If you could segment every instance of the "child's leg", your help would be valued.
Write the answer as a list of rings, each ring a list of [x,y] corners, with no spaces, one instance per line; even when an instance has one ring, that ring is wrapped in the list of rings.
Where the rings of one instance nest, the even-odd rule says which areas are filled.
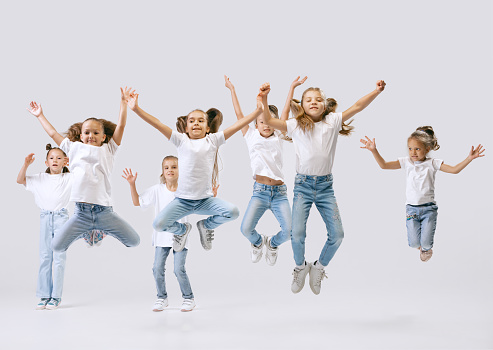
[[[193,212],[194,204],[200,201],[194,200],[189,200],[178,198],[176,198],[168,204],[162,211],[158,213],[153,223],[153,226],[156,231],[165,231],[173,233],[177,235],[183,235],[186,230],[186,226],[183,224],[176,221]]]
[[[165,263],[171,249],[170,247],[155,247],[155,256],[153,268],[153,273],[156,285],[157,293],[157,299],[167,299],[167,294],[165,280]]]
[[[422,250],[426,251],[430,250],[433,246],[437,220],[438,211],[438,207],[434,204],[433,205],[425,206],[421,207],[421,216],[420,214],[421,222],[421,238],[420,242]]]
[[[36,294],[37,298],[51,298],[52,288],[52,271],[53,253],[51,249],[51,228],[52,214],[48,211],[41,211],[40,218],[40,234],[39,249],[40,263],[38,275]]]
[[[244,215],[240,228],[242,233],[250,242],[252,244],[256,246],[260,246],[262,242],[262,237],[255,229],[258,222],[262,216],[269,207],[269,194],[267,194],[261,186],[255,186],[257,183],[254,184],[254,191]]]
[[[286,185],[277,186],[272,199],[271,206],[271,210],[275,216],[281,227],[281,231],[272,237],[270,243],[273,248],[277,247],[291,238],[291,220],[292,222],[290,205],[286,193]]]
[[[174,252],[174,273],[177,278],[182,294],[183,299],[194,299],[194,297],[189,280],[185,267],[186,258],[188,251],[185,247],[182,251],[178,252]]]
[[[309,177],[304,175],[296,175],[295,181],[292,217],[292,226],[291,239],[295,263],[299,266],[305,262],[305,249],[306,225],[310,209],[313,203],[313,192],[311,186]]]
[[[53,252],[53,288],[51,298],[61,298],[62,296],[64,279],[64,275],[66,260],[66,251],[61,252]],[[69,219],[68,212],[65,210],[61,210],[54,214],[54,218],[53,222],[52,239],[56,236],[60,234],[60,230]]]
[[[321,178],[317,179],[315,204],[325,223],[327,231],[327,239],[319,258],[318,262],[324,266],[327,266],[337,251],[344,237],[344,233],[341,219],[333,188],[333,179],[330,173],[325,179]]]
[[[220,199],[216,197],[210,197],[205,199],[200,200],[195,207],[194,213],[201,215],[213,215],[204,220],[204,225],[206,229],[212,230],[225,223],[231,221],[235,219],[239,216],[239,211],[237,207],[231,203]]]
[[[124,220],[120,216],[114,212],[112,207],[92,205],[92,210],[95,229],[100,230],[107,234],[112,236],[118,240],[127,247],[134,247],[140,244],[140,238],[137,232]]]
[[[52,247],[54,251],[66,251],[71,244],[85,233],[95,229],[93,220],[93,216],[90,209],[93,205],[85,203],[76,203],[73,216],[64,224],[57,235],[53,238]]]
[[[408,240],[408,245],[412,248],[419,248],[421,245],[421,225],[418,208],[410,205],[406,205],[406,224]]]

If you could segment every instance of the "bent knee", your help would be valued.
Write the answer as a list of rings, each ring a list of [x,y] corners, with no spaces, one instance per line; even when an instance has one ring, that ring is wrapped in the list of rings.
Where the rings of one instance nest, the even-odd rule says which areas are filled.
[[[235,206],[225,213],[224,216],[231,219],[235,219],[239,217],[239,211],[238,207]]]

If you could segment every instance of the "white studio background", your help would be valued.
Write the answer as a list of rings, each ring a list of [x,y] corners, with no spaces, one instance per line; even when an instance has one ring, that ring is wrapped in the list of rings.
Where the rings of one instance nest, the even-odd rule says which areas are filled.
[[[63,325],[58,341],[45,339],[46,348],[98,348],[97,344],[83,342],[89,331],[103,349],[155,348],[168,329],[155,321],[154,328],[126,328],[133,318],[142,322],[158,316],[149,312],[155,292],[151,270],[154,253],[151,244],[152,210],[144,212],[132,206],[127,182],[120,175],[126,166],[138,172],[137,186],[140,191],[157,183],[162,158],[177,151],[162,135],[129,110],[127,125],[112,177],[114,208],[141,234],[141,245],[130,250],[108,237],[98,249],[87,249],[78,241],[68,250],[63,307],[54,313],[33,311],[38,261],[38,211],[31,194],[14,182],[25,156],[33,151],[37,157],[27,174],[44,171],[45,143],[52,142],[26,108],[32,99],[40,102],[49,121],[62,133],[70,125],[91,116],[117,121],[121,86],[131,86],[137,90],[141,107],[174,128],[176,118],[198,108],[218,107],[224,114],[223,128],[237,120],[222,75],[227,74],[236,87],[244,113],[253,110],[259,85],[271,82],[270,103],[282,108],[291,81],[300,74],[309,78],[295,93],[297,99],[308,86],[318,86],[338,101],[341,112],[373,89],[378,79],[385,79],[388,88],[364,111],[355,117],[355,133],[349,138],[340,137],[332,174],[347,238],[328,267],[320,296],[314,296],[307,286],[298,296],[291,293],[292,250],[289,243],[282,246],[277,266],[249,263],[249,244],[239,231],[241,219],[217,228],[213,251],[203,252],[194,227],[187,268],[198,305],[188,321],[180,313],[160,317],[167,326],[179,322],[171,348],[262,348],[269,345],[287,349],[308,345],[338,348],[491,348],[493,321],[492,156],[491,132],[493,128],[492,3],[488,1],[202,1],[84,1],[19,1],[4,3],[0,18],[2,51],[0,97],[3,109],[3,141],[5,161],[1,175],[3,252],[0,256],[1,329],[6,330],[2,348],[44,348],[28,337]],[[433,125],[441,148],[431,155],[454,166],[466,157],[471,145],[485,144],[486,157],[473,161],[459,176],[438,173],[436,190],[439,218],[432,261],[422,264],[416,251],[407,247],[405,224],[405,179],[402,171],[382,171],[368,151],[360,149],[359,139],[365,136],[375,137],[381,154],[389,161],[405,155],[408,135],[419,125]],[[237,205],[243,215],[251,195],[252,181],[247,148],[239,132],[221,148],[220,197]],[[325,239],[325,226],[314,207],[308,223],[307,261],[316,260]],[[290,203],[294,176],[294,147],[286,143],[284,160]],[[180,297],[170,258],[167,278],[171,304],[179,307]],[[270,235],[279,230],[273,214],[267,213],[260,222],[258,230]],[[205,337],[200,346],[189,339],[186,347],[179,340],[183,333]],[[81,328],[71,328],[75,315],[82,317]],[[248,344],[246,336],[254,334],[261,341]],[[201,323],[219,325],[212,331]],[[103,328],[95,332],[86,322]]]

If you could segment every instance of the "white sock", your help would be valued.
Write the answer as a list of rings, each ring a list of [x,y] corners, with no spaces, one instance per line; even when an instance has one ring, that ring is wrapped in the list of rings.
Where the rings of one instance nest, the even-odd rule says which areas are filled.
[[[324,266],[320,263],[317,261],[311,266],[315,266],[313,267],[320,269],[324,269]]]

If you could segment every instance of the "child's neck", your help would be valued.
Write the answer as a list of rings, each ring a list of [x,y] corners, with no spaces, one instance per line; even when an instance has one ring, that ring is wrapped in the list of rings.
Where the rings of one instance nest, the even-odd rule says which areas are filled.
[[[169,191],[174,192],[176,191],[178,186],[178,182],[176,181],[172,182],[166,182],[166,186]]]

